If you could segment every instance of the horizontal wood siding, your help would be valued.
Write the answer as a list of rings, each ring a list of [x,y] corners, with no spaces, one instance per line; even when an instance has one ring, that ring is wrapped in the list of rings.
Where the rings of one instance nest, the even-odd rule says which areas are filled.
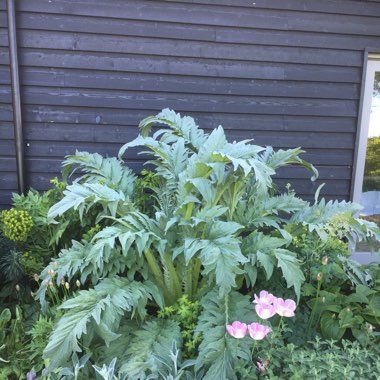
[[[1,47],[0,53],[3,59],[0,65],[0,210],[8,208],[11,202],[11,198],[12,192],[16,192],[18,187],[17,182],[14,135],[11,85],[9,59],[9,52],[7,30],[5,27],[7,23],[6,18],[5,2],[2,1],[0,11],[0,31]]]
[[[252,138],[256,143],[286,149],[300,146],[307,151],[302,156],[315,164],[321,174],[316,184],[309,181],[309,173],[298,167],[283,168],[276,177],[280,187],[290,182],[302,196],[310,199],[320,183],[327,182],[321,193],[328,198],[349,199],[357,123],[364,49],[369,46],[380,51],[380,3],[360,0],[217,0],[176,0],[172,1],[120,0],[17,0],[17,12],[20,74],[26,147],[27,184],[41,190],[49,187],[49,179],[59,174],[61,158],[80,149],[115,156],[121,144],[134,138],[138,133],[137,124],[143,118],[167,107],[195,117],[200,126],[208,130],[222,124],[231,140]],[[12,186],[17,188],[13,147],[13,130],[5,0],[0,0],[0,122],[0,154],[1,192]],[[141,169],[144,157],[131,150],[127,152],[127,163],[137,171]]]

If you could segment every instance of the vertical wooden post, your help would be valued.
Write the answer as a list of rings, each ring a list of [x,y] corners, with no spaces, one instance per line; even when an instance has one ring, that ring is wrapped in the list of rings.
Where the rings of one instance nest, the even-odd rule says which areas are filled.
[[[11,74],[12,92],[12,100],[14,124],[14,131],[16,151],[17,179],[18,177],[18,190],[21,195],[25,190],[25,180],[24,157],[23,131],[21,110],[20,87],[19,77],[16,32],[16,19],[15,0],[7,0],[8,31],[9,50]]]

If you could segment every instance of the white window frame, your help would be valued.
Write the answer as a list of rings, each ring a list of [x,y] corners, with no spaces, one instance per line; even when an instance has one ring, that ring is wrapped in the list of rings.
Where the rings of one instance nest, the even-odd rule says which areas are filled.
[[[366,67],[364,88],[362,93],[363,99],[361,104],[360,121],[358,132],[359,133],[359,137],[357,141],[358,146],[357,150],[354,175],[354,181],[352,199],[355,202],[360,203],[361,196],[364,177],[365,162],[369,129],[373,87],[375,72],[380,72],[380,54],[368,54],[368,58]],[[360,262],[365,263],[373,261],[380,261],[380,256],[371,254],[370,252],[354,252],[352,257]]]
[[[373,85],[375,72],[380,71],[380,55],[369,55],[367,64],[364,89],[363,94],[364,94],[363,98],[361,116],[359,131],[358,150],[356,161],[356,167],[354,179],[353,201],[360,203],[360,199],[362,191],[364,176],[365,161],[367,145],[371,106],[372,100]]]

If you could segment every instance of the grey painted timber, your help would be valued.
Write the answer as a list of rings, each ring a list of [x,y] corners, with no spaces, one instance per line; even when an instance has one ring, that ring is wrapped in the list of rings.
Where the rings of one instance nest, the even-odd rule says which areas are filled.
[[[172,1],[124,0],[17,0],[17,15],[20,74],[24,128],[26,177],[28,185],[40,190],[48,189],[51,177],[59,175],[61,159],[78,149],[115,156],[121,144],[136,137],[138,121],[167,107],[195,117],[199,125],[208,130],[222,124],[230,140],[253,138],[255,143],[284,149],[301,146],[306,152],[302,155],[317,167],[321,175],[316,183],[309,182],[309,173],[301,168],[291,166],[280,171],[275,178],[280,187],[290,182],[299,194],[310,200],[319,183],[326,183],[321,194],[329,199],[349,199],[358,120],[364,51],[369,47],[380,53],[380,3],[376,1],[348,0],[176,0]],[[17,188],[7,32],[6,1],[0,0],[0,209],[9,206],[11,192]],[[126,157],[128,163],[136,172],[141,169],[144,158],[131,149]]]

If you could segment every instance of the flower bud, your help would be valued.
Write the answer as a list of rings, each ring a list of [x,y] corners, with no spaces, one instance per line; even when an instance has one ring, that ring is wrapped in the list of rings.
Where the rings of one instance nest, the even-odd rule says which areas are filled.
[[[58,262],[59,261],[54,261],[54,265],[53,263],[55,269],[57,269],[59,265]]]
[[[325,303],[326,301],[326,297],[322,297],[322,303]]]
[[[373,331],[373,325],[368,323],[367,325],[367,329],[368,333],[372,333]]]
[[[328,263],[328,257],[326,256],[325,255],[322,259],[322,265],[327,265]]]
[[[63,277],[60,282],[62,286],[64,286],[66,282],[64,277]]]
[[[19,284],[17,284],[16,283],[15,288],[18,293],[20,291],[20,287]]]
[[[35,275],[33,276],[35,281],[38,282],[39,280],[39,276],[37,274],[33,274]]]
[[[323,275],[322,271],[321,273],[320,271],[317,275],[316,279],[318,280],[316,281],[320,281],[322,279]]]
[[[66,289],[68,290],[70,287],[70,285],[67,281],[65,284]]]
[[[51,269],[49,269],[48,274],[49,276],[53,277],[55,275],[55,271]]]
[[[53,288],[54,286],[53,282],[51,281],[49,281],[48,284],[50,288]]]
[[[80,287],[81,284],[79,280],[76,280],[76,286],[79,287]]]

